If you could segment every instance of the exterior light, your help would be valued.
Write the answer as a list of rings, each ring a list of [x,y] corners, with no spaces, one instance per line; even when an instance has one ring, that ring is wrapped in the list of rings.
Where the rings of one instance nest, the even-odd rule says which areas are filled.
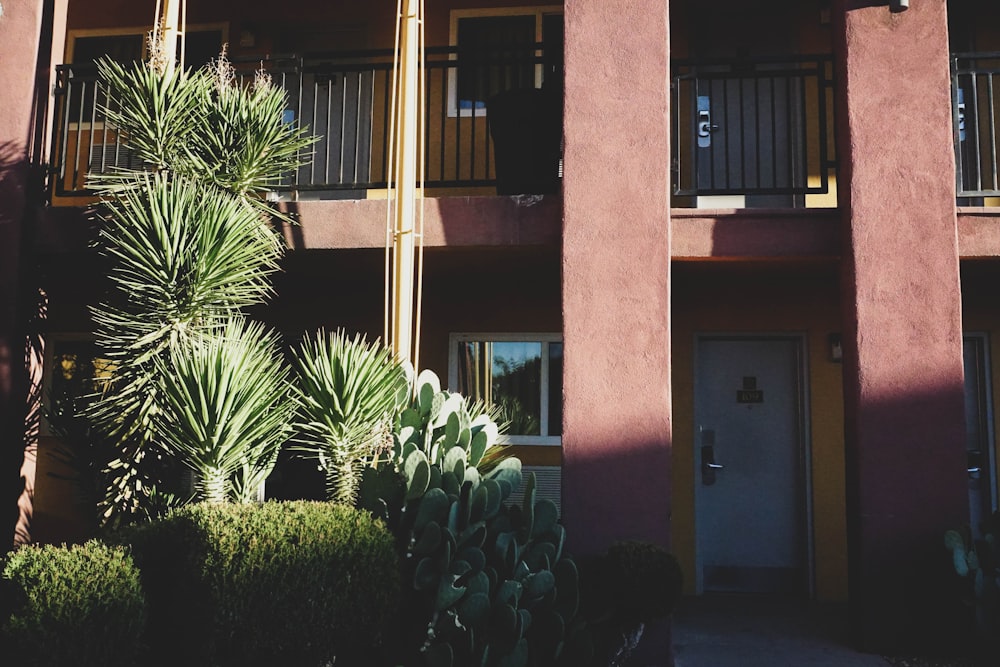
[[[835,363],[839,363],[843,361],[843,350],[841,333],[831,333],[828,335],[829,353],[829,361]]]
[[[896,13],[903,12],[909,8],[909,0],[890,0],[889,4],[891,12]]]

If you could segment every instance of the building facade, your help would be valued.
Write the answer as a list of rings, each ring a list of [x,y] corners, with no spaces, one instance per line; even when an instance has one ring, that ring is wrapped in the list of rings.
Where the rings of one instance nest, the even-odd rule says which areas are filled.
[[[913,0],[910,6],[855,0],[698,3],[693,0],[566,0],[561,4],[530,4],[523,0],[428,0],[426,9],[427,71],[423,304],[420,359],[456,389],[517,406],[510,443],[560,505],[574,551],[595,552],[622,538],[668,544],[684,565],[687,593],[746,592],[849,601],[861,646],[874,650],[906,643],[941,625],[935,588],[946,579],[943,531],[997,509],[995,429],[997,372],[990,350],[1000,317],[992,289],[1000,275],[1000,216],[993,77],[1000,62],[1000,9],[986,0]],[[0,0],[0,193],[0,404],[5,422],[4,457],[21,460],[22,406],[29,387],[20,364],[24,336],[36,333],[45,343],[42,380],[49,393],[89,358],[87,306],[101,298],[100,267],[87,247],[86,174],[129,163],[130,155],[101,117],[92,58],[141,59],[156,3],[112,0]],[[186,63],[206,62],[224,43],[237,69],[265,69],[290,92],[287,116],[321,136],[310,166],[290,175],[277,204],[301,221],[284,229],[289,251],[274,301],[255,314],[293,339],[322,326],[382,334],[388,105],[395,2],[189,1]],[[81,518],[48,450],[56,444],[44,423],[24,470],[32,502],[23,507],[31,537],[44,541],[76,536]],[[275,496],[297,493],[291,475],[273,485]],[[34,322],[38,290],[44,295],[45,319]]]

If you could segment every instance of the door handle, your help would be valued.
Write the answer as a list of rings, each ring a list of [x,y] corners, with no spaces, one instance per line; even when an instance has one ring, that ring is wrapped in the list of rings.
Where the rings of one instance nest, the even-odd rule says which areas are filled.
[[[724,466],[715,462],[714,452],[715,438],[715,430],[703,429],[701,435],[701,465],[702,481],[703,485],[708,486],[713,485],[716,481],[716,475],[717,471],[723,469]]]
[[[718,125],[712,123],[710,99],[708,96],[700,95],[696,99],[697,109],[697,144],[699,148],[707,148],[711,146],[711,133],[719,129]]]
[[[979,475],[983,470],[984,457],[982,450],[967,450],[967,473],[971,479],[975,480],[979,479]]]

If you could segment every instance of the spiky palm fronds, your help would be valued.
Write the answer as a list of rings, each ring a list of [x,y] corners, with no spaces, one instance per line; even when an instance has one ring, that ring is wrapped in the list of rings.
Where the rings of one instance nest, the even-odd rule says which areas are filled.
[[[92,310],[101,354],[112,362],[114,370],[88,415],[101,432],[114,441],[118,457],[107,467],[108,490],[100,508],[107,524],[153,512],[161,482],[158,469],[175,455],[159,445],[156,425],[163,422],[163,373],[175,355],[244,307],[264,301],[271,293],[269,277],[277,268],[284,246],[270,224],[271,216],[284,217],[272,211],[260,195],[308,157],[307,148],[314,140],[293,123],[284,123],[285,93],[262,76],[249,87],[236,80],[224,55],[211,66],[198,71],[165,71],[154,63],[120,65],[107,60],[100,63],[101,84],[107,91],[108,104],[102,109],[110,129],[146,163],[140,170],[125,170],[91,179],[90,183],[102,196],[105,217],[97,247],[113,262],[111,298]],[[247,473],[234,478],[237,488],[248,487]]]
[[[279,185],[282,179],[303,164],[310,156],[309,148],[317,139],[294,123],[286,122],[283,113],[287,105],[287,94],[260,71],[246,86],[234,76],[231,66],[223,54],[209,66],[197,71],[164,73],[150,63],[122,65],[106,59],[99,62],[100,81],[107,87],[109,103],[102,108],[110,126],[116,128],[125,144],[134,149],[150,170],[171,172],[199,180],[204,186],[210,184],[241,197],[260,210],[268,207],[258,196]],[[92,177],[90,185],[106,196],[114,196],[129,188],[136,172],[124,169],[112,174]]]
[[[136,176],[136,185],[107,205],[109,214],[98,239],[101,251],[114,262],[109,276],[119,299],[93,309],[98,345],[115,366],[103,400],[91,412],[107,434],[128,439],[148,423],[148,414],[155,405],[155,388],[151,386],[152,362],[171,345],[181,341],[202,326],[212,326],[212,320],[241,307],[263,302],[271,293],[270,274],[276,271],[283,250],[276,234],[259,214],[234,196],[212,189],[205,191],[189,179],[158,174]]]
[[[205,188],[202,183],[192,178],[177,176],[170,178],[161,173],[136,175],[133,187],[106,203],[107,222],[100,231],[101,250],[115,261],[112,279],[117,289],[126,294],[136,309],[168,321],[189,321],[196,313],[237,308],[260,303],[273,292],[268,277],[279,268],[278,263],[283,254],[283,244],[266,219],[239,198],[223,191]]]
[[[290,425],[295,408],[286,367],[279,351],[277,335],[239,315],[221,324],[218,328],[192,336],[156,361],[162,408],[155,416],[155,431],[167,450],[178,457],[197,474],[200,499],[212,502],[251,502],[274,466],[280,448],[290,434]]]
[[[134,175],[132,185],[106,204],[107,216],[99,237],[99,248],[112,262],[110,277],[116,299],[92,309],[98,345],[114,366],[101,398],[92,405],[88,415],[105,435],[118,442],[118,455],[108,470],[109,488],[101,509],[106,519],[138,511],[147,498],[146,491],[159,483],[149,462],[163,456],[153,439],[152,423],[159,401],[156,360],[204,327],[212,328],[216,320],[242,307],[263,302],[272,292],[269,276],[278,269],[283,250],[280,239],[262,215],[238,197],[215,188],[204,188],[190,178],[162,173]]]
[[[214,65],[214,90],[205,120],[208,131],[199,134],[199,141],[192,143],[188,152],[188,168],[194,173],[203,174],[219,187],[243,195],[254,195],[277,187],[285,176],[299,167],[310,154],[309,148],[317,139],[283,117],[288,104],[286,92],[275,85],[266,74],[258,71],[252,84],[239,86],[223,58]]]
[[[328,498],[337,502],[354,504],[363,469],[370,461],[378,444],[379,427],[392,418],[408,397],[409,383],[405,369],[394,357],[391,351],[378,342],[368,343],[361,335],[351,339],[341,330],[331,335],[321,331],[314,337],[307,337],[292,358],[298,377],[300,411],[298,419],[300,450],[317,459],[326,474]]]
[[[185,72],[179,69],[167,74],[147,63],[121,64],[105,57],[98,61],[99,79],[108,92],[109,103],[101,107],[109,125],[117,129],[122,141],[135,151],[140,158],[154,170],[165,170],[183,159],[186,145],[198,141],[197,135],[203,132],[206,124],[212,81],[206,72]],[[110,185],[115,182],[104,177],[94,183]]]

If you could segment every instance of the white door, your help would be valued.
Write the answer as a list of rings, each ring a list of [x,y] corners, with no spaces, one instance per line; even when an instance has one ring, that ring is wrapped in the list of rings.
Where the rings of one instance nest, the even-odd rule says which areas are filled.
[[[696,499],[699,590],[768,593],[807,593],[809,580],[807,531],[806,452],[804,437],[802,338],[793,336],[743,337],[702,336],[697,340],[695,394],[696,448]]]
[[[988,377],[987,339],[985,335],[967,334],[963,341],[966,432],[966,444],[968,468],[968,488],[970,507],[970,525],[977,533],[981,524],[991,513],[994,507],[995,484],[993,446],[990,388]]]

